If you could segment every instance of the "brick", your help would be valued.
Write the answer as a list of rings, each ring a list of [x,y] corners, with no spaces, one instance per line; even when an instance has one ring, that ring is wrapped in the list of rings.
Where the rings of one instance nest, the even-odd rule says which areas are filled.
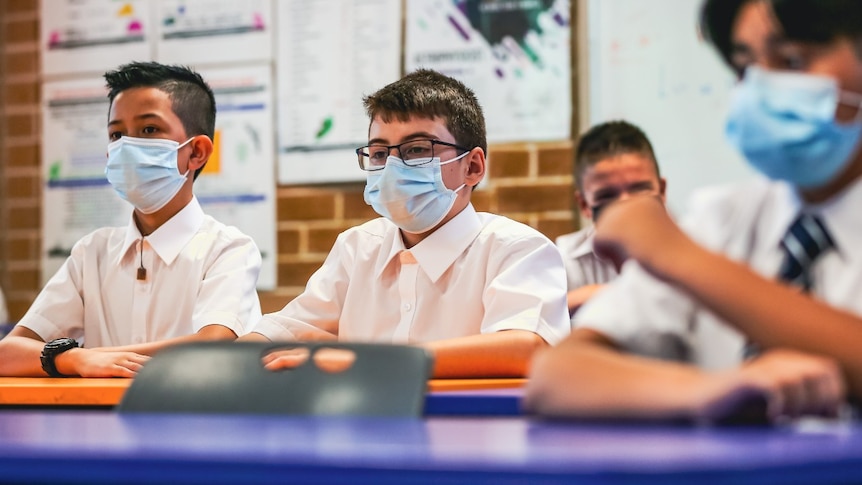
[[[6,72],[8,75],[23,74],[33,74],[38,73],[39,69],[38,60],[38,54],[34,52],[19,52],[15,53],[7,53],[5,59]]]
[[[487,169],[492,179],[519,177],[526,177],[529,173],[529,153],[524,150],[490,150],[487,162]]]
[[[363,191],[350,191],[343,194],[344,200],[344,218],[348,220],[352,220],[356,219],[365,221],[380,217],[370,206],[365,203]]]
[[[278,201],[278,217],[279,221],[299,221],[322,220],[332,220],[335,216],[335,193],[320,193],[289,195],[280,195]]]
[[[493,191],[486,189],[475,189],[471,195],[471,201],[476,211],[483,212],[494,212],[493,205]]]
[[[10,115],[6,117],[6,131],[9,136],[30,136],[35,134],[35,125],[33,115]]]
[[[304,262],[280,263],[278,267],[278,282],[279,286],[305,286],[309,278],[322,264],[322,260],[317,262]]]
[[[6,156],[2,157],[2,162],[11,167],[20,167],[29,166],[31,167],[40,166],[40,150],[38,144],[27,144],[29,145],[13,146],[7,146],[6,151]]]
[[[9,211],[9,229],[15,230],[22,229],[41,229],[41,209],[38,207],[27,207],[25,208],[11,208]]]
[[[0,12],[9,13],[13,13],[34,12],[38,11],[38,0],[2,0],[0,3]]]
[[[299,251],[299,246],[300,234],[298,230],[292,229],[290,230],[282,230],[278,231],[277,240],[278,238],[278,254],[297,254]]]
[[[308,242],[308,251],[311,253],[328,253],[331,249],[338,235],[348,228],[343,228],[309,229]]]
[[[272,313],[280,310],[297,295],[291,293],[286,295],[281,291],[278,292],[259,292],[258,291],[261,305],[261,309],[263,313]]]
[[[574,153],[572,148],[548,148],[539,151],[539,160],[538,171],[539,175],[573,175],[573,161]]]
[[[32,270],[13,270],[8,272],[10,287],[16,291],[29,290],[34,290],[38,291],[39,287],[39,270],[34,269]]]
[[[5,91],[5,100],[8,106],[36,104],[39,99],[38,89],[38,85],[34,83],[16,83],[14,84],[6,84]]]
[[[40,250],[38,240],[30,239],[15,238],[7,240],[7,258],[12,261],[25,261],[38,259]]]
[[[578,227],[573,218],[555,219],[539,219],[537,229],[546,236],[553,241],[559,236],[576,231]]]
[[[20,21],[15,21],[7,23],[5,27],[5,41],[7,45],[17,43],[36,42],[38,39],[38,31],[37,22],[34,20],[24,20]]]
[[[572,196],[572,188],[570,184],[542,184],[544,185],[523,186],[497,187],[497,198],[498,210],[504,213],[511,212],[536,212],[562,210],[569,210],[571,205],[570,200]]]
[[[29,198],[39,196],[38,187],[39,179],[35,176],[24,176],[22,177],[7,177],[5,183],[6,190],[4,195],[8,198]]]
[[[36,296],[35,291],[31,298],[9,298],[7,301],[7,308],[10,321],[16,322],[22,318],[31,305]]]

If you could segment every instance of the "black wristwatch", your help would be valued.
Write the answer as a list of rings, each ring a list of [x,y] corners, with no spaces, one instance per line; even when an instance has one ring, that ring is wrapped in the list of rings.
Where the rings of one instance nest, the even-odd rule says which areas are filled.
[[[75,339],[69,338],[59,338],[46,343],[42,350],[40,358],[42,369],[51,377],[70,377],[60,373],[57,369],[55,363],[56,356],[71,349],[79,347],[78,343]]]

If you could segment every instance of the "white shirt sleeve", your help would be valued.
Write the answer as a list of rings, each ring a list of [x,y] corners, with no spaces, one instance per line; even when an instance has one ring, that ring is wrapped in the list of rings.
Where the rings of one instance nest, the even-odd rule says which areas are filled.
[[[526,236],[513,241],[504,248],[497,248],[494,252],[499,258],[492,256],[489,262],[486,276],[490,281],[484,292],[482,304],[486,307],[481,327],[481,333],[490,333],[502,330],[515,329],[528,330],[539,335],[551,345],[558,342],[571,332],[566,301],[566,276],[560,253],[551,242],[539,236]]]
[[[264,315],[251,331],[261,334],[274,341],[285,340],[319,340],[336,339],[338,335],[338,327],[350,278],[347,269],[350,265],[349,257],[351,252],[345,240],[347,233],[342,233],[338,237],[332,249],[323,264],[310,278],[303,293],[291,301],[281,311]]]
[[[80,339],[84,334],[84,306],[81,269],[81,261],[86,250],[84,241],[93,241],[89,237],[77,242],[73,247],[71,254],[59,269],[50,279],[18,324],[31,330],[46,342],[57,338],[66,337]]]
[[[196,300],[192,320],[193,328],[195,332],[210,324],[217,324],[227,327],[239,336],[245,334],[251,326],[260,319],[261,313],[256,286],[262,262],[260,251],[250,237],[230,231],[221,237],[228,237],[229,241],[207,270]]]
[[[598,293],[574,315],[572,322],[576,328],[588,328],[601,333],[629,352],[650,357],[685,361],[692,360],[693,330],[699,313],[705,310],[686,293],[650,275],[634,261],[625,263],[621,276]],[[732,186],[705,189],[695,193],[689,204],[690,209],[680,225],[695,241],[713,250],[723,250],[737,231],[749,224],[736,208],[746,206],[735,203],[741,195]]]

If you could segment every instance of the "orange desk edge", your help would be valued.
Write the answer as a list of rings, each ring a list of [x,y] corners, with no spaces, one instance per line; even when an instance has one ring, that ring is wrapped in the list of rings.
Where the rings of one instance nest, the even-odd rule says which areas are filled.
[[[131,379],[65,378],[8,378],[0,378],[0,405],[111,406],[119,403],[126,389],[131,383]],[[522,387],[527,381],[522,378],[507,378],[505,379],[433,379],[429,381],[429,392],[512,388]]]

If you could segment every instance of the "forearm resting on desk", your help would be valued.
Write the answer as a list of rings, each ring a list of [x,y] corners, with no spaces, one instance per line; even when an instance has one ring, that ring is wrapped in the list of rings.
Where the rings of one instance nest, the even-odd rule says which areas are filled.
[[[421,345],[434,354],[434,378],[524,377],[528,373],[530,360],[537,349],[548,346],[538,334],[523,330],[507,330],[498,332],[430,342]]]
[[[670,219],[663,207],[651,198],[634,198],[608,208],[598,226],[594,246],[598,254],[616,260],[632,257],[649,272],[686,292],[755,342],[766,348],[789,348],[833,358],[840,364],[846,376],[851,394],[857,399],[862,399],[862,353],[858,350],[862,339],[862,317],[829,306],[778,282],[763,278],[747,267],[705,249],[694,242]]]
[[[586,418],[682,419],[697,421],[722,421],[736,417],[752,403],[762,403],[762,418],[773,420],[783,416],[795,417],[806,414],[835,415],[843,401],[844,389],[838,367],[832,360],[788,350],[772,350],[738,368],[720,372],[704,372],[692,366],[638,357],[617,351],[605,337],[591,330],[579,329],[560,345],[539,354],[534,361],[525,398],[525,408],[544,415]]]
[[[229,340],[234,340],[237,336],[233,331],[223,325],[215,324],[205,326],[194,334],[157,341],[140,344],[135,344],[113,347],[101,347],[94,350],[101,351],[118,351],[133,352],[139,354],[150,356],[163,349],[173,345],[198,341]]]

